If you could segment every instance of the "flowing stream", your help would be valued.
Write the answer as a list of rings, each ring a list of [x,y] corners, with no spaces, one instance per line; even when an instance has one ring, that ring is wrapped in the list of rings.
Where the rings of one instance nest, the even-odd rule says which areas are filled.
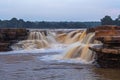
[[[119,77],[120,71],[119,69],[108,69],[98,68],[93,65],[95,54],[94,55],[90,49],[89,51],[89,46],[91,46],[98,43],[98,42],[94,40],[94,33],[86,33],[86,32],[85,28],[84,30],[62,30],[58,31],[54,30],[55,31],[49,30],[31,30],[27,39],[19,42],[11,46],[13,49],[13,51],[5,52],[0,52],[0,80],[120,80],[120,75]]]

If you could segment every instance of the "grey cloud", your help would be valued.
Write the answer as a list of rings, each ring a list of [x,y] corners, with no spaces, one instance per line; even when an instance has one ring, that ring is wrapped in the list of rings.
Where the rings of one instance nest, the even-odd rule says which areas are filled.
[[[114,17],[118,15],[117,13],[115,16],[115,13],[113,15],[111,11],[114,10],[119,10],[115,12],[118,12],[120,11],[120,7],[119,2],[120,4],[120,0],[0,0],[0,14],[1,18],[6,19],[12,18],[13,17],[22,18],[28,20],[39,20],[56,21],[79,21],[100,20],[100,18],[101,18],[106,15],[109,14]]]

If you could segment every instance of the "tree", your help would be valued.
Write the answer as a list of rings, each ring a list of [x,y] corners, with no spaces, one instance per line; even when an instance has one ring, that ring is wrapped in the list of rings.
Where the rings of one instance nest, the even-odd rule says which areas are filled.
[[[18,22],[17,18],[12,18],[9,22],[9,26],[15,28],[19,27],[18,26]]]
[[[19,19],[18,23],[18,27],[21,28],[25,27],[25,23],[23,19]]]
[[[115,24],[116,25],[120,26],[120,16],[119,14],[118,18],[116,18],[114,22]]]
[[[114,23],[114,22],[111,17],[107,15],[108,16],[106,16],[102,19],[101,20],[101,24],[104,25],[113,25]]]

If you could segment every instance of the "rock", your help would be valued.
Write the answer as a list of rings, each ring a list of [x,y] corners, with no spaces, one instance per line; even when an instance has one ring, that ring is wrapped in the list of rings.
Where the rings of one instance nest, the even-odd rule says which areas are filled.
[[[89,48],[91,50],[95,52],[96,52],[96,57],[97,55],[96,62],[101,66],[99,67],[116,68],[120,68],[120,28],[119,26],[115,26],[105,25],[106,26],[101,26],[94,28],[95,34],[95,39],[102,42],[104,44],[102,44],[98,46],[97,45]]]
[[[96,34],[95,35],[96,37],[107,36],[119,36],[120,34],[120,30],[100,30],[95,32]]]
[[[8,51],[12,49],[8,46],[10,46],[10,43],[1,43],[0,41],[0,51]]]
[[[95,31],[106,30],[120,30],[120,27],[119,26],[111,25],[101,25],[103,26],[99,26],[95,27]]]
[[[22,40],[26,39],[28,34],[28,30],[26,29],[0,29],[0,51],[6,51],[11,50],[10,45],[20,40]]]
[[[96,60],[100,67],[107,68],[120,68],[120,54],[106,54],[98,52],[97,53],[97,59]]]
[[[98,63],[100,67],[107,68],[120,68],[120,49],[115,49],[103,48],[99,48],[93,47],[95,48],[91,47],[89,49],[95,52],[96,52],[96,57],[97,55],[96,60],[97,64]]]
[[[97,27],[87,29],[87,31],[88,33],[97,31],[104,30],[120,30],[120,27],[119,26],[111,25],[104,25],[100,26],[95,26]]]
[[[102,53],[107,54],[120,54],[120,49],[116,49],[110,48],[112,49],[108,48],[97,48],[93,47],[95,48],[91,47],[89,49],[93,50],[93,51]]]

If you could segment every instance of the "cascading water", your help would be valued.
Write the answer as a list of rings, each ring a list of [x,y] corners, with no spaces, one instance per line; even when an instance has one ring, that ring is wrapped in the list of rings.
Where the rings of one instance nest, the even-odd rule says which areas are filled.
[[[75,30],[77,31],[73,31],[68,34],[65,39],[65,43],[68,44],[74,43],[74,42],[78,41],[79,38],[81,34],[79,30]]]
[[[84,61],[88,62],[94,59],[93,58],[94,55],[93,55],[91,50],[89,50],[89,47],[92,42],[93,44],[93,38],[95,34],[93,33],[89,33],[86,35],[87,34],[83,32],[81,35],[83,38],[81,41],[73,44],[67,49],[69,50],[65,50],[67,51],[63,54],[65,54],[63,58],[65,59],[69,59],[73,58],[80,59]]]
[[[37,49],[49,47],[49,42],[47,40],[46,36],[44,32],[38,31],[34,30],[36,31],[31,31],[29,35],[27,40],[25,40],[21,41],[16,44],[11,47],[16,50],[23,49]]]
[[[93,55],[91,50],[89,50],[89,46],[94,43],[94,35],[96,34],[92,33],[89,33],[87,34],[85,29],[82,33],[77,31],[70,32],[66,37],[65,40],[67,37],[68,43],[73,41],[75,43],[73,43],[67,47],[65,51],[61,54],[51,56],[45,56],[40,59],[46,60],[43,58],[48,58],[49,57],[49,59],[53,60],[57,60],[62,61],[60,60],[64,61],[62,60],[67,61],[65,60],[70,61],[72,61],[70,60],[75,61],[82,63],[90,63],[94,61],[94,53]],[[72,40],[71,37],[71,36],[74,36]],[[78,40],[75,40],[76,39]]]
[[[39,40],[44,39],[44,35],[39,31],[31,31],[28,37],[28,40]]]
[[[56,44],[57,42],[55,38],[56,34],[52,32],[48,31],[47,32],[48,35],[46,37],[48,41],[48,42]]]
[[[64,43],[65,41],[65,39],[67,35],[66,33],[61,33],[63,34],[59,34],[56,36],[56,40],[61,43]]]
[[[88,33],[87,35],[86,30],[82,31],[78,30],[75,30],[68,32],[58,34],[54,32],[48,31],[43,31],[33,30],[35,31],[31,31],[29,35],[27,40],[20,41],[20,42],[14,45],[13,44],[13,48],[16,50],[23,49],[31,50],[29,49],[35,49],[48,48],[52,47],[50,48],[55,48],[59,47],[56,45],[59,43],[58,39],[60,39],[62,44],[62,46],[66,44],[69,47],[65,48],[64,46],[65,51],[61,54],[56,55],[52,56],[52,59],[63,60],[68,60],[72,59],[85,62],[91,62],[93,60],[94,56],[92,53],[93,52],[89,50],[89,46],[91,46],[91,42],[92,43],[94,42],[93,37],[94,37],[94,33]]]
[[[67,33],[58,34],[58,35],[56,39],[60,42],[64,44],[70,44],[74,43],[78,41],[81,35],[81,31],[79,30],[75,30]]]

